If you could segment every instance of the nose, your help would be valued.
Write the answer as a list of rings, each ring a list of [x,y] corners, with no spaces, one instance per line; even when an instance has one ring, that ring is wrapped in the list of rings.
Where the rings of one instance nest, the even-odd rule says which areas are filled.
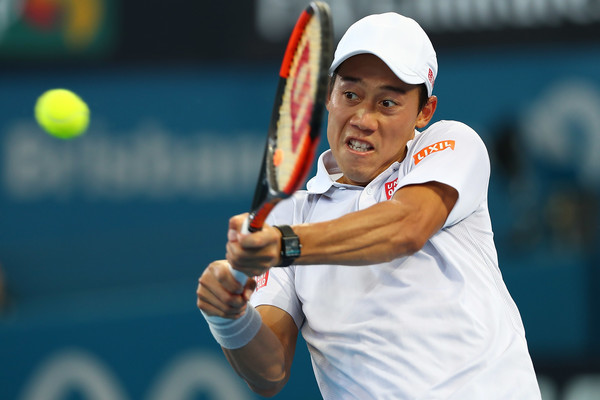
[[[350,121],[351,125],[362,131],[369,133],[373,132],[377,129],[378,123],[375,111],[370,109],[367,107],[362,107],[357,109]]]

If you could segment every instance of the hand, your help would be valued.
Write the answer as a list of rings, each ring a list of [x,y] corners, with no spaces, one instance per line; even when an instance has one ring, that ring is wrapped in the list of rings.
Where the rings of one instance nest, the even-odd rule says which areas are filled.
[[[232,267],[244,273],[248,276],[260,276],[270,268],[280,263],[281,241],[281,233],[277,229],[265,224],[262,230],[249,234],[244,234],[240,233],[242,225],[249,214],[243,214],[232,217],[229,222],[228,241],[226,248],[227,252],[226,257]]]
[[[210,263],[199,279],[197,290],[197,305],[199,309],[208,315],[234,319],[239,318],[246,311],[246,305],[256,286],[254,279],[248,279],[244,287],[234,278],[230,271],[228,262],[224,260],[220,260]]]

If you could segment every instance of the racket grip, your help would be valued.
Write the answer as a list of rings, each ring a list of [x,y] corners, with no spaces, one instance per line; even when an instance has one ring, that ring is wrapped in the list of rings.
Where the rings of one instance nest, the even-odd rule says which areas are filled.
[[[243,234],[249,234],[250,232],[250,223],[251,219],[250,216],[246,218],[243,223],[240,232]]]
[[[249,277],[242,272],[237,270],[236,270],[230,265],[229,264],[230,271],[234,278],[243,286],[246,284],[248,278]]]
[[[253,222],[256,215],[255,213],[250,213],[249,215],[244,221],[240,231],[243,234],[248,234],[256,232],[261,230],[261,228],[256,228],[251,225],[252,221]]]
[[[249,277],[240,271],[236,270],[230,265],[229,264],[230,271],[236,280],[243,286],[244,286],[248,278]],[[240,230],[241,234],[249,234],[250,232],[250,226],[251,218],[249,215],[249,217],[245,219]]]

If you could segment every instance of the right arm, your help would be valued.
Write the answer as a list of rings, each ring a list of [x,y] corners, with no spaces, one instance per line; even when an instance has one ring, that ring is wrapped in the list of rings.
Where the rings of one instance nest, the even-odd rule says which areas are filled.
[[[235,349],[222,348],[228,360],[234,369],[247,383],[253,391],[263,396],[272,396],[278,393],[288,381],[298,333],[298,329],[292,317],[284,311],[274,306],[259,306],[257,310],[262,319],[262,325],[255,336],[245,346]],[[197,292],[197,306],[206,315],[220,317],[233,320],[238,318],[246,312],[247,303],[255,286],[254,280],[248,280],[242,292],[238,294],[242,287],[231,274],[227,262],[223,260],[211,263],[200,277]]]

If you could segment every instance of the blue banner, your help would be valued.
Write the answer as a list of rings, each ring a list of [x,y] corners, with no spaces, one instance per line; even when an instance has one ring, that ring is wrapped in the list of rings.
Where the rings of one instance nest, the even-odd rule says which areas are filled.
[[[223,257],[228,217],[248,210],[256,179],[275,89],[277,66],[268,64],[241,68],[237,65],[178,68],[116,68],[9,72],[0,77],[0,208],[0,262],[7,296],[0,320],[0,399],[65,399],[77,393],[83,398],[140,399],[181,399],[202,395],[209,399],[254,399],[253,395],[229,367],[195,307],[195,282],[209,261]],[[434,90],[440,101],[435,119],[458,119],[472,126],[483,138],[493,160],[489,202],[503,276],[522,313],[530,348],[548,399],[572,400],[599,381],[578,381],[577,373],[598,373],[597,369],[565,369],[559,375],[544,367],[571,359],[584,366],[598,350],[597,335],[600,331],[598,231],[600,177],[600,50],[580,45],[495,51],[439,53],[440,73]],[[33,104],[42,91],[56,87],[69,87],[89,103],[92,117],[89,131],[77,140],[61,141],[45,134],[33,120]],[[293,399],[319,398],[305,346],[300,343],[291,380],[278,398]]]

